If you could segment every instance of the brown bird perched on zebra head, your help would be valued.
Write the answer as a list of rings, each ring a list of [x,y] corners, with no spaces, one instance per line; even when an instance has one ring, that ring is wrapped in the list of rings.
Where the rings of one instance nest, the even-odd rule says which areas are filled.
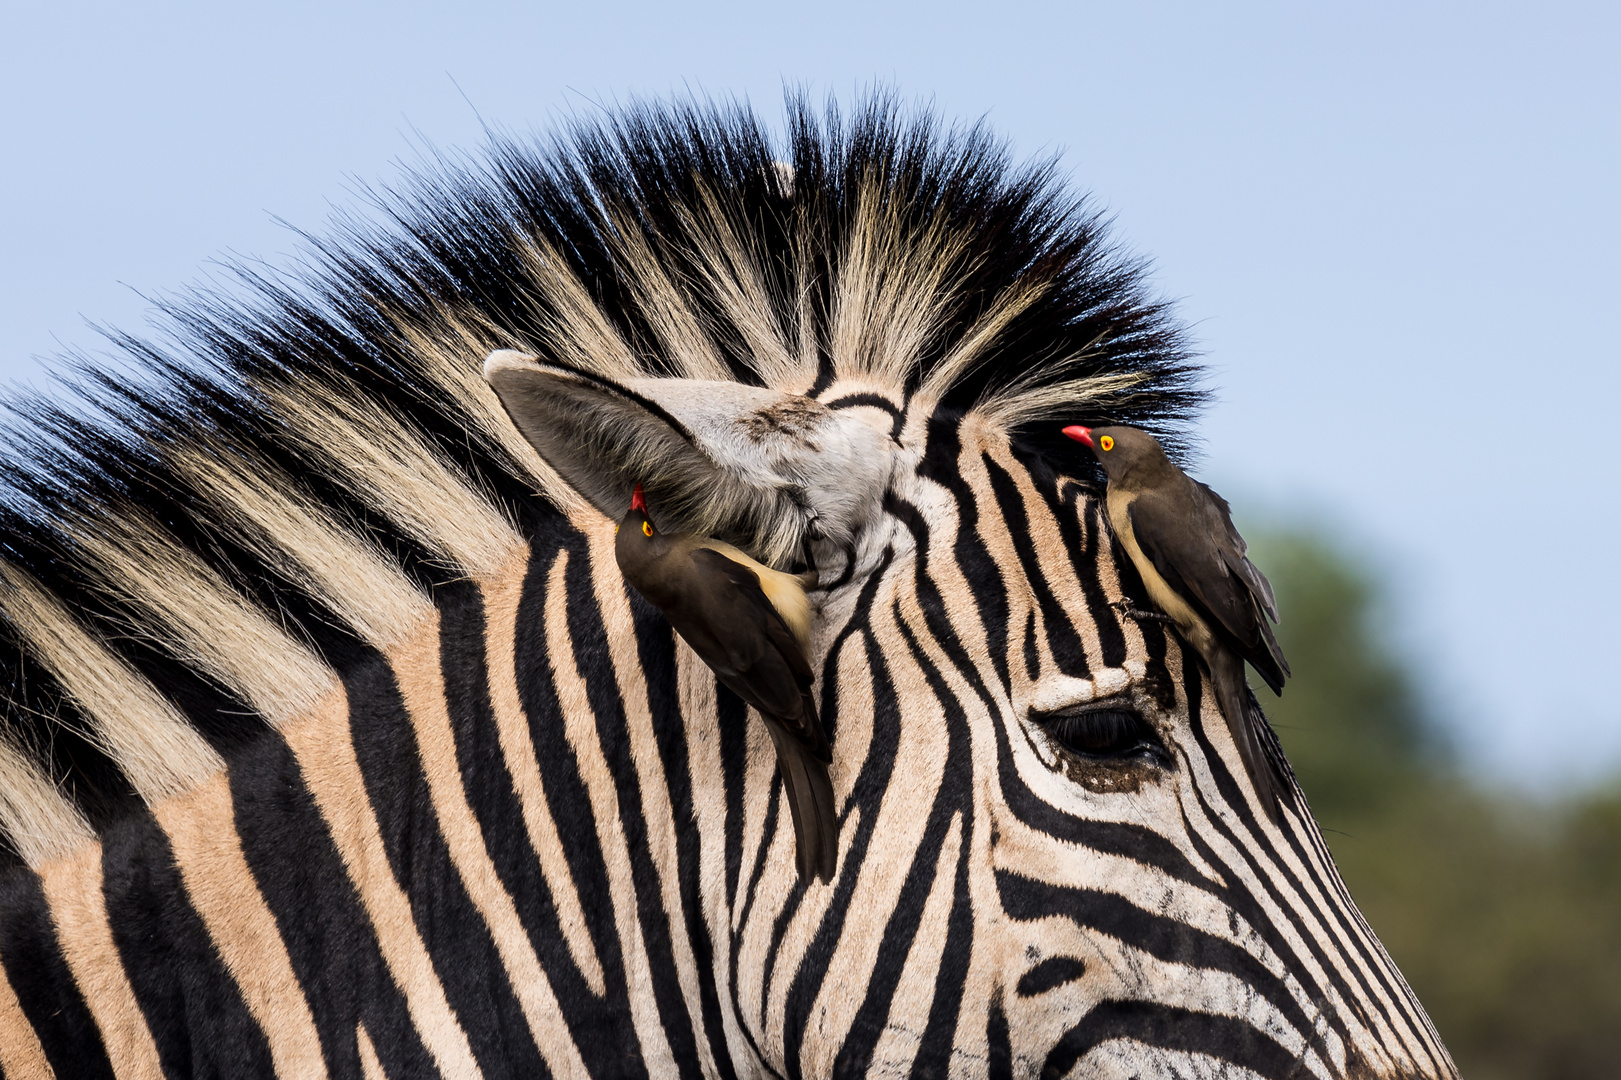
[[[812,610],[806,589],[815,583],[815,572],[793,575],[770,569],[724,541],[688,534],[665,534],[654,526],[639,483],[616,533],[616,558],[626,581],[666,616],[675,630],[726,686],[761,714],[775,747],[796,837],[797,863],[801,878],[832,879],[837,851],[837,830],[829,772],[830,750],[811,691],[814,679],[808,658]]]
[[[1210,673],[1216,699],[1269,819],[1278,822],[1281,804],[1293,790],[1276,761],[1261,745],[1265,723],[1244,676],[1246,660],[1277,695],[1291,672],[1269,624],[1279,620],[1270,583],[1247,558],[1247,545],[1231,522],[1230,507],[1222,497],[1178,468],[1150,434],[1128,426],[1087,427],[1075,425],[1062,429],[1065,435],[1091,448],[1107,476],[1105,506],[1109,523],[1142,579],[1150,598],[1203,658]]]

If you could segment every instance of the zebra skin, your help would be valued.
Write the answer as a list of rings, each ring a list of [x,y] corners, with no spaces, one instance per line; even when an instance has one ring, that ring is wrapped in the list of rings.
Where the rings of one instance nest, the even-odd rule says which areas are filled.
[[[1298,791],[1275,827],[1258,804],[1196,658],[1164,624],[1126,614],[1148,601],[1102,519],[1098,470],[1059,430],[1068,423],[1132,422],[1178,449],[1202,397],[1183,328],[1050,162],[1022,167],[982,128],[948,128],[879,94],[847,113],[791,98],[780,139],[739,105],[639,105],[544,142],[496,141],[486,160],[440,159],[311,246],[296,273],[242,267],[239,289],[169,302],[157,341],[116,336],[122,367],[78,358],[75,398],[14,401],[0,486],[0,595],[9,704],[0,746],[0,1069],[8,1079],[101,1077],[1455,1077],[1428,1017],[1350,900]],[[662,521],[726,540],[773,566],[815,570],[814,688],[831,742],[839,831],[834,880],[802,882],[767,732],[618,575],[612,525],[633,482],[646,482]],[[528,380],[512,422],[481,373],[485,359]]]

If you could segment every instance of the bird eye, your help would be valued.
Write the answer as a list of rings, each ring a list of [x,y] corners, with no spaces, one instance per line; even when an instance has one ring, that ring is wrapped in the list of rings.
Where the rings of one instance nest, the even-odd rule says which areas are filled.
[[[1111,436],[1104,435],[1100,438],[1099,443],[1100,447],[1105,451],[1111,451],[1114,445],[1114,441]]]
[[[645,537],[652,537],[654,532],[652,525],[649,521],[644,521],[642,525],[642,530]]]
[[[1043,715],[1035,718],[1052,739],[1070,752],[1089,759],[1121,760],[1142,756],[1161,758],[1166,756],[1163,746],[1148,724],[1135,712],[1121,708],[1095,708],[1084,710],[1069,710]]]

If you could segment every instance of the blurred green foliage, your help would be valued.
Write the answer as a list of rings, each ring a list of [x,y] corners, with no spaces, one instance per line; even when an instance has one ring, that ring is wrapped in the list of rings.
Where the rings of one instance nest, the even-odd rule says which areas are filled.
[[[1283,618],[1278,634],[1294,672],[1282,699],[1264,700],[1355,900],[1423,1002],[1465,1076],[1473,1080],[1621,1077],[1621,784],[1567,795],[1553,804],[1490,788],[1462,775],[1416,689],[1423,672],[1400,657],[1380,594],[1369,571],[1313,533],[1254,530],[1252,556],[1274,584]]]

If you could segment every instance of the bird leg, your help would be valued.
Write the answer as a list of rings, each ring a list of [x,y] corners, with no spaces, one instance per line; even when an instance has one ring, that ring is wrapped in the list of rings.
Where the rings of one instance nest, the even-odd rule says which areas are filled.
[[[1127,598],[1113,602],[1110,606],[1116,609],[1124,616],[1132,618],[1138,621],[1153,621],[1169,623],[1174,621],[1171,617],[1162,613],[1136,608]]]

